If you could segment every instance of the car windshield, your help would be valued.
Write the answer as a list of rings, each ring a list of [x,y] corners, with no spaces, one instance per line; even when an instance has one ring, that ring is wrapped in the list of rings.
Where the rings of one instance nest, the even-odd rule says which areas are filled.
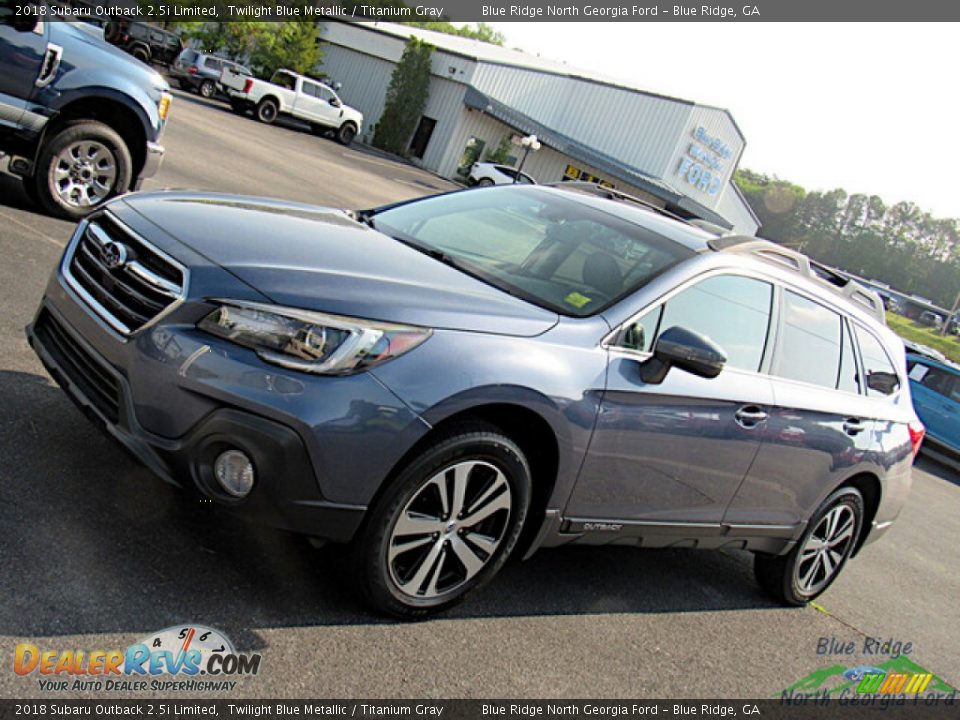
[[[523,186],[454,192],[379,211],[369,221],[377,229],[526,301],[573,317],[591,316],[630,294],[673,265],[693,255],[693,251],[635,223],[582,202],[567,192]]]

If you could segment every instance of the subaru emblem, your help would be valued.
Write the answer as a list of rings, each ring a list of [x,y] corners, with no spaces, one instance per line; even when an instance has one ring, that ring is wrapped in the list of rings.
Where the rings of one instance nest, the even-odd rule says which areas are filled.
[[[114,242],[108,242],[100,248],[99,254],[105,266],[111,270],[122,267],[127,262],[127,248],[122,244]]]

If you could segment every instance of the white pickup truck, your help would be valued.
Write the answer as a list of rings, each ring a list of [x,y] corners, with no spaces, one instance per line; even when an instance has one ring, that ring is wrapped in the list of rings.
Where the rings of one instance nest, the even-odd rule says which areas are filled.
[[[332,131],[337,141],[348,146],[362,127],[363,117],[359,111],[344,104],[331,88],[319,82],[288,70],[277,70],[268,82],[240,74],[227,67],[221,74],[221,83],[226,90],[234,112],[243,113],[253,109],[256,119],[268,124],[274,122],[280,114],[286,114],[309,123],[316,132]]]

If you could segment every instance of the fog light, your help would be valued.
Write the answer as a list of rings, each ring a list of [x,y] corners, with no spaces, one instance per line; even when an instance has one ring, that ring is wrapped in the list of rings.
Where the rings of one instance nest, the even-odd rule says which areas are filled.
[[[221,487],[231,496],[237,498],[245,497],[251,491],[255,477],[254,468],[251,460],[244,452],[237,450],[228,450],[218,456],[214,464],[214,474]]]

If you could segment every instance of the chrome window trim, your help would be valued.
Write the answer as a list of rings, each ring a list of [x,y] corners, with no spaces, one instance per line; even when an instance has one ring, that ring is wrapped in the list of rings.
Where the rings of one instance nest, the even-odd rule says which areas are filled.
[[[614,353],[640,361],[645,361],[653,356],[652,352],[638,351],[615,345],[615,339],[622,329],[676,295],[697,283],[718,275],[735,275],[764,281],[773,284],[775,296],[774,301],[778,318],[782,301],[776,294],[783,290],[788,290],[837,313],[849,323],[859,325],[879,342],[890,360],[890,355],[885,343],[859,319],[849,312],[831,302],[832,298],[823,298],[808,290],[785,280],[750,268],[742,269],[730,266],[711,268],[687,279],[649,303],[607,333],[600,342],[600,347],[610,353]],[[785,382],[825,391],[841,393],[848,397],[887,403],[899,398],[903,391],[903,376],[898,373],[902,384],[896,393],[882,397],[870,396],[864,391],[856,393],[836,388],[832,389],[798,380],[772,375],[770,369],[779,339],[778,326],[779,320],[771,315],[771,333],[766,341],[772,346],[765,349],[760,371],[752,371],[740,368],[724,368],[724,372],[732,372],[763,377],[776,382]],[[858,369],[862,371],[858,342],[856,350]],[[896,369],[896,363],[890,362]]]
[[[190,277],[188,268],[165,252],[161,250],[108,211],[104,211],[102,215],[107,215],[117,227],[161,258],[181,271],[183,279],[183,285],[173,297],[173,301],[141,327],[133,330],[115,316],[93,297],[77,280],[71,272],[70,267],[79,245],[91,222],[95,217],[83,220],[78,226],[64,254],[60,270],[69,288],[93,311],[95,316],[103,320],[123,341],[151,327],[176,310],[186,300]]]

